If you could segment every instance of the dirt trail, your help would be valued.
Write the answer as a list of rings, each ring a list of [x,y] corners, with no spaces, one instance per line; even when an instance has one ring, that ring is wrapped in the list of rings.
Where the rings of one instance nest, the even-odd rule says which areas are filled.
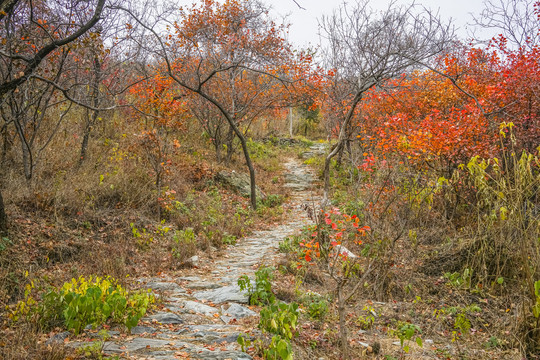
[[[193,276],[176,277],[172,274],[153,278],[137,279],[146,287],[162,294],[166,311],[161,311],[150,315],[142,320],[129,337],[122,337],[117,333],[111,331],[112,338],[104,343],[104,351],[109,354],[121,355],[121,358],[142,359],[179,359],[183,358],[202,359],[252,359],[248,354],[241,352],[236,341],[239,334],[246,330],[237,323],[242,318],[259,315],[247,307],[247,296],[239,290],[237,283],[238,277],[245,274],[252,278],[257,267],[262,264],[272,264],[278,255],[278,244],[286,237],[296,232],[310,222],[304,209],[305,204],[309,204],[313,201],[312,190],[314,178],[306,166],[298,159],[288,159],[284,165],[287,170],[285,174],[286,187],[291,188],[290,212],[287,216],[288,221],[269,230],[257,231],[250,236],[239,241],[238,245],[228,247],[223,257],[215,261],[209,270],[205,271],[198,269]],[[307,156],[322,149],[316,145]],[[81,343],[71,343],[75,346],[85,345]]]

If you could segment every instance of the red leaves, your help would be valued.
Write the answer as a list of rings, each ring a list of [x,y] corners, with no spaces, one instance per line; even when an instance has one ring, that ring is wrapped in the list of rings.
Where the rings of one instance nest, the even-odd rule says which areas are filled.
[[[362,244],[358,237],[367,236],[367,232],[371,231],[370,227],[366,225],[360,227],[359,223],[360,219],[356,215],[350,216],[346,214],[342,214],[338,208],[334,208],[324,214],[324,221],[320,224],[310,228],[311,233],[311,237],[299,243],[300,248],[304,250],[301,253],[300,258],[308,262],[312,262],[314,258],[320,258],[322,253],[331,256],[339,255],[339,258],[346,261],[348,257],[341,254],[341,252],[336,250],[344,243],[350,242],[356,245]]]

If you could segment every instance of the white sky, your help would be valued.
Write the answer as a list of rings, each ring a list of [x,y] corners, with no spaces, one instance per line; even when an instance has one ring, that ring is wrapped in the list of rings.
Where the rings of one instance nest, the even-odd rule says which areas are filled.
[[[272,15],[279,22],[280,17],[287,16],[288,21],[291,25],[289,33],[289,40],[297,46],[306,47],[310,44],[315,45],[319,44],[318,29],[318,20],[324,15],[331,15],[333,10],[343,3],[343,0],[295,0],[305,9],[300,9],[293,0],[262,0],[265,4],[269,5],[273,8]],[[433,11],[439,11],[440,16],[445,20],[452,18],[458,34],[463,40],[468,40],[467,23],[471,23],[473,19],[471,13],[478,15],[484,7],[483,0],[414,0],[417,5],[422,5]],[[387,8],[391,0],[370,0],[370,6],[376,9],[383,10]],[[190,5],[193,3],[199,3],[203,0],[176,0],[177,5]],[[489,38],[497,34],[483,32],[480,34],[485,38]],[[399,4],[410,4],[413,0],[395,0]],[[351,3],[357,0],[346,0]]]
[[[288,20],[291,24],[289,36],[290,41],[298,46],[305,47],[310,43],[314,45],[318,44],[318,24],[317,19],[320,19],[322,15],[330,15],[333,9],[338,7],[343,1],[337,0],[296,0],[305,10],[301,9],[295,4],[293,0],[263,0],[267,4],[272,4],[275,17],[289,15]],[[415,2],[435,11],[439,10],[439,13],[443,19],[447,19],[452,18],[460,36],[465,40],[467,36],[466,24],[472,22],[472,18],[471,13],[479,14],[483,8],[483,0],[416,0]],[[382,10],[387,8],[390,0],[371,0],[370,3],[373,8]],[[397,2],[401,4],[410,4],[413,0],[398,0]],[[351,3],[356,0],[350,0]]]

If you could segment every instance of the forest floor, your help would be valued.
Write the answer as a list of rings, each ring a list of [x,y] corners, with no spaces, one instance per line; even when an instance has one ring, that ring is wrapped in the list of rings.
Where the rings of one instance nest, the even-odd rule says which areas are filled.
[[[262,265],[274,265],[279,261],[278,244],[285,238],[297,232],[310,222],[305,211],[306,205],[317,201],[312,188],[314,178],[308,168],[297,159],[288,158],[285,163],[285,186],[292,191],[287,206],[287,220],[282,223],[276,223],[271,229],[256,231],[233,246],[229,246],[217,253],[211,255],[214,259],[199,258],[192,268],[169,272],[165,272],[148,277],[135,279],[136,287],[149,289],[158,294],[161,300],[158,309],[146,317],[127,335],[114,330],[108,332],[109,338],[100,344],[105,354],[120,354],[122,358],[139,359],[169,359],[188,358],[226,360],[224,359],[248,359],[252,357],[240,351],[237,339],[241,333],[254,333],[254,319],[257,315],[256,308],[248,306],[248,298],[245,292],[241,291],[237,283],[239,276],[246,275],[254,281],[254,271]],[[61,341],[70,347],[88,347],[94,343],[92,338],[98,339],[104,335],[97,330],[87,329],[86,333],[75,341],[70,341],[68,332],[56,334],[51,341]],[[80,340],[86,336],[89,341]]]
[[[259,325],[261,306],[250,305],[247,293],[239,288],[238,279],[245,275],[255,284],[257,269],[272,267],[272,291],[280,301],[300,303],[300,317],[292,343],[295,359],[341,359],[341,352],[338,337],[338,318],[334,302],[333,280],[313,267],[297,271],[294,257],[281,247],[286,240],[298,235],[307,226],[313,224],[313,216],[322,196],[315,172],[302,161],[320,153],[323,145],[319,143],[303,153],[304,159],[288,157],[282,161],[284,172],[279,176],[281,183],[289,192],[282,217],[273,223],[268,223],[233,244],[219,248],[209,247],[190,260],[192,266],[177,268],[150,267],[145,274],[128,279],[126,285],[133,289],[149,289],[158,297],[157,305],[128,333],[121,327],[88,327],[78,336],[58,328],[38,340],[50,348],[62,346],[63,359],[214,359],[219,360],[260,358],[271,340]],[[432,276],[414,273],[421,267],[409,246],[399,245],[400,260],[395,265],[397,276],[393,281],[407,283],[410,276],[422,277],[414,281],[416,288],[424,288],[417,293],[403,294],[383,300],[354,296],[347,310],[350,359],[523,359],[517,350],[501,341],[501,336],[488,330],[499,322],[511,321],[513,308],[499,314],[496,306],[489,310],[494,298],[466,295],[447,286],[438,273]],[[454,321],[457,313],[463,313],[473,324],[467,335],[452,332],[449,323]],[[400,339],[399,330],[404,324],[416,324],[419,330],[414,336]],[[236,342],[242,333],[251,342],[244,349]],[[432,251],[429,245],[420,245],[416,251],[428,254]],[[414,339],[417,335],[422,339],[420,347]],[[391,293],[392,289],[382,289],[382,293]],[[477,329],[473,325],[481,323],[482,327]],[[11,336],[21,335],[12,331]]]

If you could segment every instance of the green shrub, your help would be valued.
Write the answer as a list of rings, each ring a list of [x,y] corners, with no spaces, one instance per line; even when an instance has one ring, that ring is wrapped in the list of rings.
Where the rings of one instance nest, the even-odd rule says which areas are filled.
[[[261,310],[260,317],[259,328],[265,332],[273,334],[270,345],[263,352],[265,359],[274,359],[293,360],[292,347],[290,342],[295,334],[298,323],[298,304],[294,303],[288,304],[282,302],[269,305]]]
[[[96,326],[104,324],[108,321],[125,325],[130,331],[144,315],[154,301],[154,296],[148,291],[129,292],[120,286],[116,280],[109,277],[102,278],[98,277],[86,279],[82,276],[65,284],[59,289],[52,289],[45,293],[40,301],[36,301],[30,294],[33,284],[28,287],[23,301],[19,302],[10,316],[12,320],[16,321],[22,318],[29,320],[35,319],[45,330],[61,325],[77,334],[88,325]]]
[[[414,336],[422,333],[421,329],[417,325],[409,323],[405,323],[399,327],[398,332],[397,330],[397,335],[400,340],[400,345],[404,352],[408,353],[410,349],[408,342],[414,339],[418,346],[422,347],[422,340],[420,336]]]
[[[197,243],[195,234],[193,228],[187,228],[184,230],[177,230],[173,236],[171,246],[172,256],[178,260],[183,261],[188,258],[196,252],[196,245]]]
[[[255,272],[255,285],[252,284],[248,276],[244,275],[238,279],[238,284],[242,291],[248,291],[251,305],[267,305],[260,312],[259,328],[264,332],[273,334],[270,344],[265,345],[261,339],[256,340],[255,344],[261,351],[265,359],[273,359],[292,360],[293,356],[291,342],[290,342],[296,331],[298,323],[298,304],[294,303],[289,304],[277,302],[271,288],[271,281],[273,277],[274,268],[270,267],[263,267]],[[243,350],[252,343],[246,336],[240,335],[237,340]]]
[[[291,237],[287,237],[282,241],[278,244],[279,248],[279,251],[283,253],[297,253],[300,249],[299,244],[301,241],[301,237],[299,236],[289,236]]]
[[[259,201],[259,205],[265,206],[271,208],[277,207],[282,205],[284,201],[284,197],[282,195],[274,194],[270,194],[265,198]]]
[[[273,278],[274,267],[262,267],[255,272],[255,284],[251,284],[251,279],[246,275],[241,276],[238,280],[238,285],[242,291],[247,291],[249,298],[250,305],[256,305],[273,304],[276,299],[271,287],[271,281]]]
[[[230,245],[236,245],[237,241],[237,237],[235,235],[225,234],[222,236],[222,240],[223,244]]]
[[[321,320],[325,317],[328,312],[328,300],[324,297],[315,293],[309,292],[302,296],[300,300],[306,307],[307,314],[310,318],[315,319]]]

